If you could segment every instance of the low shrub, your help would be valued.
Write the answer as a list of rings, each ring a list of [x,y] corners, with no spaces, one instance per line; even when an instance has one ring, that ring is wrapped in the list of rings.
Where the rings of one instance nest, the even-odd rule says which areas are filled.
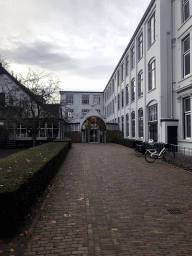
[[[118,140],[123,139],[123,133],[121,131],[117,130],[107,130],[106,137],[106,142],[113,143],[117,143]]]
[[[16,231],[24,217],[28,212],[32,203],[33,203],[40,194],[47,186],[58,170],[67,155],[69,148],[69,142],[60,143],[56,142],[52,142],[46,144],[28,149],[9,156],[0,160],[0,200],[1,204],[0,219],[0,233],[5,235],[7,233],[9,234]]]
[[[131,148],[135,148],[136,144],[138,144],[142,141],[132,139],[128,139],[118,138],[120,139],[116,139],[115,143],[123,145]]]
[[[81,132],[76,131],[72,131],[70,132],[66,132],[65,135],[66,137],[72,140],[72,143],[81,143],[82,141],[82,136]]]

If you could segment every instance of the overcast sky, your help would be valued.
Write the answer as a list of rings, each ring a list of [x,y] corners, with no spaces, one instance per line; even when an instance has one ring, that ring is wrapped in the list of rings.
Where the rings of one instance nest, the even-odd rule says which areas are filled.
[[[69,90],[103,91],[114,69],[122,55],[146,9],[151,0],[1,0],[0,5],[0,31],[1,37],[0,50],[0,54],[11,63],[11,69],[16,74],[26,74],[29,68],[35,71],[44,71],[48,73],[52,72],[56,76],[62,81],[62,90]]]

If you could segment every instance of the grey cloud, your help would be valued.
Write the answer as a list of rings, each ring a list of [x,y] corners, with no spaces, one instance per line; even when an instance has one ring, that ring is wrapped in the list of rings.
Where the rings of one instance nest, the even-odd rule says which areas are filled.
[[[62,69],[73,70],[79,67],[78,66],[77,60],[70,56],[61,49],[49,43],[45,42],[38,41],[34,43],[22,44],[18,44],[18,47],[11,50],[3,50],[1,51],[2,55],[9,59],[11,61],[13,61],[19,64],[32,65],[38,66],[42,68],[45,68],[53,70],[64,70]]]

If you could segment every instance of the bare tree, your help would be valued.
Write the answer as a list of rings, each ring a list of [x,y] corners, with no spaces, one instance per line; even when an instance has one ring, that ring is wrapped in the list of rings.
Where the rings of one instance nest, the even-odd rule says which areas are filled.
[[[5,100],[9,115],[9,119],[12,112],[12,118],[18,122],[30,128],[32,134],[33,142],[33,146],[37,145],[36,144],[36,139],[40,128],[47,122],[53,120],[57,118],[62,118],[59,104],[58,94],[60,87],[60,82],[57,78],[53,79],[52,74],[47,74],[43,72],[39,73],[33,71],[29,69],[28,73],[25,77],[21,75],[16,79],[14,78],[15,83],[6,88],[9,88],[6,94],[6,100]]]
[[[5,58],[2,57],[4,56],[0,55],[0,62],[3,68],[6,68],[4,69],[9,70],[11,65],[10,64]]]

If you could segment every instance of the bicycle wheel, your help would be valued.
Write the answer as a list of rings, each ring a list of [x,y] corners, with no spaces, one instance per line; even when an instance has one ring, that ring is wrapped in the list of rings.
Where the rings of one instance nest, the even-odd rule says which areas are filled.
[[[135,155],[139,157],[143,155],[144,154],[140,152],[136,149],[134,149],[134,151]]]
[[[155,162],[156,158],[152,157],[151,158],[151,153],[147,151],[145,154],[145,160],[150,163],[151,163]]]
[[[172,162],[173,161],[175,157],[175,153],[173,152],[172,152],[165,150],[165,152],[163,154],[163,160],[166,162]]]

